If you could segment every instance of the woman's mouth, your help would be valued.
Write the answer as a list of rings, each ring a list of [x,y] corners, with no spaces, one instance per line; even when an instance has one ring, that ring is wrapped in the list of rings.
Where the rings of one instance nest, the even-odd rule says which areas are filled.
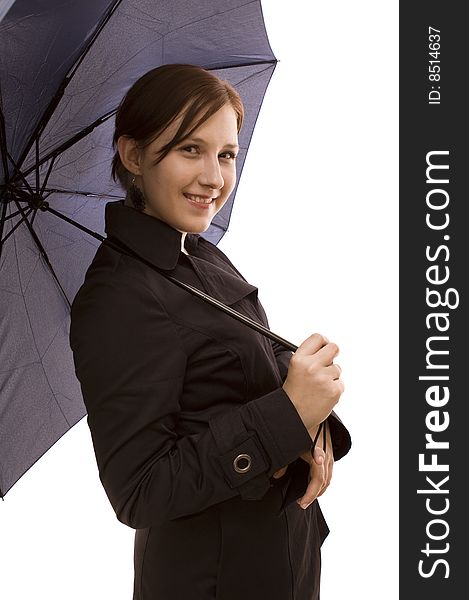
[[[183,195],[190,204],[197,207],[197,208],[204,209],[208,209],[208,207],[212,204],[213,200],[213,198],[205,198],[201,196],[198,196],[184,193]]]

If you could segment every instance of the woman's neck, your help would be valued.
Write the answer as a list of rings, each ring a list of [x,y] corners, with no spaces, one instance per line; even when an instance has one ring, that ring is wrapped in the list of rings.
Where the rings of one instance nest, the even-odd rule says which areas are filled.
[[[181,232],[181,251],[186,254],[188,255],[189,254],[185,248],[184,245],[185,240],[186,236],[186,232]]]

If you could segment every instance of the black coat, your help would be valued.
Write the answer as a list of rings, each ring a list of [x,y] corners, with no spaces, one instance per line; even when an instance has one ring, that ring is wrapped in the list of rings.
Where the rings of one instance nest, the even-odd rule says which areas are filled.
[[[319,599],[320,547],[329,530],[316,500],[304,511],[294,501],[305,492],[309,478],[309,465],[298,456],[312,447],[312,439],[283,388],[291,352],[167,280],[164,276],[135,259],[101,244],[72,305],[70,341],[86,408],[100,479],[118,520],[136,530],[134,600],[315,600]],[[248,283],[219,248],[197,234],[186,234],[185,245],[190,257],[181,252],[181,233],[162,221],[118,202],[107,203],[105,210],[106,232],[173,276],[204,291],[238,311],[269,326],[255,286]],[[349,433],[334,413],[329,418],[336,461],[350,449]],[[289,464],[286,474],[276,481],[272,473]]]

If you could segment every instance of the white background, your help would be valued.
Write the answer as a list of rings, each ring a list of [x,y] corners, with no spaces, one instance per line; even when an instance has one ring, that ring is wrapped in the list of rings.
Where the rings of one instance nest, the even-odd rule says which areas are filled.
[[[398,598],[398,33],[398,2],[349,1],[263,0],[263,11],[272,48],[279,61],[266,94],[242,175],[229,228],[219,246],[250,282],[257,286],[273,331],[297,345],[317,330],[340,345],[339,362],[346,389],[336,410],[353,436],[351,453],[335,464],[332,483],[320,502],[331,532],[323,545],[322,599],[393,600]],[[131,600],[133,583],[133,530],[117,521],[100,482],[85,417],[48,451],[10,490],[0,505],[1,597],[5,600]]]

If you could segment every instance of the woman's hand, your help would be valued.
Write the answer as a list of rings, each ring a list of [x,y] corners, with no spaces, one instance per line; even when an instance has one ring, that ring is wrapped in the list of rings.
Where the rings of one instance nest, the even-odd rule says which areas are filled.
[[[314,452],[314,459],[309,450],[299,456],[310,464],[310,480],[306,491],[303,497],[297,500],[298,505],[306,505],[301,508],[307,508],[314,500],[325,492],[331,481],[334,462],[330,428],[324,425],[327,429],[326,442],[326,453],[322,450],[323,442],[323,434],[318,438]],[[277,479],[283,476],[288,468],[288,465],[273,473],[273,477]],[[312,440],[316,437],[319,426],[308,430]]]
[[[331,481],[334,462],[331,436],[330,429],[325,422],[324,426],[327,430],[326,439],[326,451],[323,450],[323,433],[316,442],[316,446],[313,452],[314,456],[312,458],[310,450],[299,456],[310,464],[310,480],[306,492],[297,502],[301,507],[305,509],[317,498],[325,492]],[[313,441],[317,431],[317,427],[309,431]]]
[[[282,386],[284,391],[294,406],[307,429],[313,428],[322,422],[328,417],[344,390],[344,386],[341,376],[341,367],[333,362],[339,351],[339,347],[320,334],[316,333],[305,340],[290,357],[287,376]]]
[[[274,473],[272,477],[277,479],[283,476],[288,468],[289,464]],[[313,442],[317,434],[318,428],[319,430],[319,425],[308,430],[309,434]],[[309,463],[313,460],[310,451],[307,452],[299,456]],[[318,445],[320,440],[317,441]]]

